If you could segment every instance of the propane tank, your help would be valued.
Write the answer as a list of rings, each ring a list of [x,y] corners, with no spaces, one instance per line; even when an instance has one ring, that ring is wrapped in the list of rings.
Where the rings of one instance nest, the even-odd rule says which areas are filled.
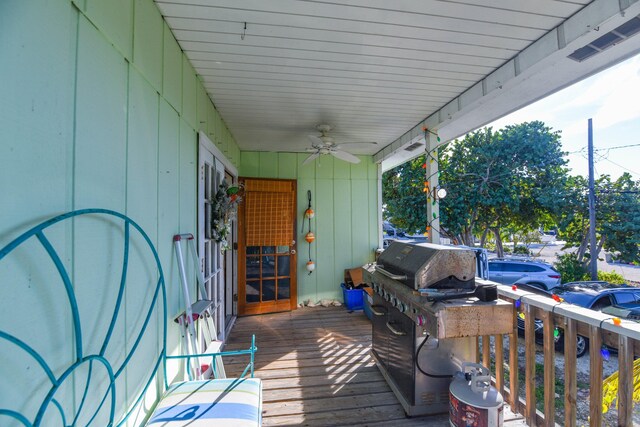
[[[450,386],[450,426],[455,427],[503,427],[503,409],[504,403],[503,398],[496,388],[491,386],[491,378],[489,370],[481,364],[465,362],[462,366],[462,371],[457,373]]]

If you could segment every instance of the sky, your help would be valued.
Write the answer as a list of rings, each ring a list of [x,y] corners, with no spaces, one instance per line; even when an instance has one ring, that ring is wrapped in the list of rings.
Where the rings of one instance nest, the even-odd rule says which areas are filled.
[[[561,139],[563,151],[571,153],[566,157],[572,175],[588,176],[587,147],[588,118],[593,118],[593,135],[595,155],[594,168],[596,177],[607,174],[616,179],[625,172],[629,172],[634,180],[640,180],[640,54],[608,69],[495,121],[488,125],[497,130],[507,125],[536,120],[542,121],[553,130],[562,130]],[[620,148],[611,148],[628,145],[636,145],[632,147]]]

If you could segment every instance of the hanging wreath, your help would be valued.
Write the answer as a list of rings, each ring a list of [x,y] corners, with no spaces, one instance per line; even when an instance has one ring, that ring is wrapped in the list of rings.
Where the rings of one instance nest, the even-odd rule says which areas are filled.
[[[211,238],[219,244],[222,251],[225,251],[231,247],[228,238],[231,232],[231,221],[236,217],[238,204],[241,202],[240,191],[240,187],[236,186],[230,187],[225,179],[219,186],[217,191],[212,199],[210,200],[212,212],[211,219]]]

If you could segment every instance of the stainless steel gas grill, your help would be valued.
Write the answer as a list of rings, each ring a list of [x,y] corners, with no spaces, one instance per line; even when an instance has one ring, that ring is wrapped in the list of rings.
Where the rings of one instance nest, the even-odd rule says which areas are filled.
[[[372,354],[379,368],[409,416],[448,412],[449,406],[449,386],[452,374],[459,370],[463,361],[476,361],[475,336],[510,333],[512,328],[511,305],[503,301],[480,302],[473,296],[477,286],[475,275],[475,253],[471,250],[425,243],[415,244],[393,242],[379,257],[377,263],[364,266],[364,281],[371,285],[374,291],[372,308],[373,318]],[[452,298],[458,298],[445,301],[433,300]]]
[[[475,255],[473,251],[427,243],[415,244],[392,242],[390,246],[379,256],[376,267],[376,271],[390,278],[398,281],[415,290],[426,289],[475,289]]]

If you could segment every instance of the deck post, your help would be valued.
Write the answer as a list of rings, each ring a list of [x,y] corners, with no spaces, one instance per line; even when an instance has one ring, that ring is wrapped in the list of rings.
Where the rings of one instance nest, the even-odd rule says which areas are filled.
[[[632,415],[633,411],[633,365],[634,359],[631,341],[628,337],[619,334],[618,339],[618,361],[619,365],[618,386],[618,425],[622,426],[633,425]]]
[[[543,334],[544,340],[544,409],[545,426],[551,427],[555,427],[555,349],[554,334],[555,326],[551,312],[544,310],[542,316],[544,330]]]
[[[482,338],[482,364],[490,371],[491,366],[490,355],[490,336],[488,335],[483,335]]]
[[[519,368],[518,359],[518,335],[517,320],[518,312],[514,305],[513,312],[513,326],[512,331],[509,335],[509,372],[510,404],[514,411],[517,412],[519,407],[519,377],[518,372]]]
[[[577,349],[575,344],[577,340],[577,325],[574,319],[565,318],[564,337],[565,383],[565,393],[564,397],[565,407],[565,427],[576,427],[577,411],[577,388],[576,365],[576,357]]]
[[[504,395],[504,347],[503,335],[500,334],[495,336],[495,366],[496,387],[499,392]],[[516,408],[513,409],[516,410]]]
[[[524,303],[525,325],[525,392],[526,404],[525,417],[528,425],[534,426],[537,425],[536,410],[536,401],[535,388],[536,384],[535,377],[535,368],[536,364],[535,357],[536,352],[535,343],[535,330],[534,332],[535,309],[529,303]]]
[[[591,325],[590,328],[589,346],[590,345],[589,353],[590,357],[590,426],[600,427],[602,424],[602,404],[603,392],[602,388],[603,376],[603,359],[600,350],[602,346],[602,336],[599,327]],[[573,345],[575,346],[575,341]]]

